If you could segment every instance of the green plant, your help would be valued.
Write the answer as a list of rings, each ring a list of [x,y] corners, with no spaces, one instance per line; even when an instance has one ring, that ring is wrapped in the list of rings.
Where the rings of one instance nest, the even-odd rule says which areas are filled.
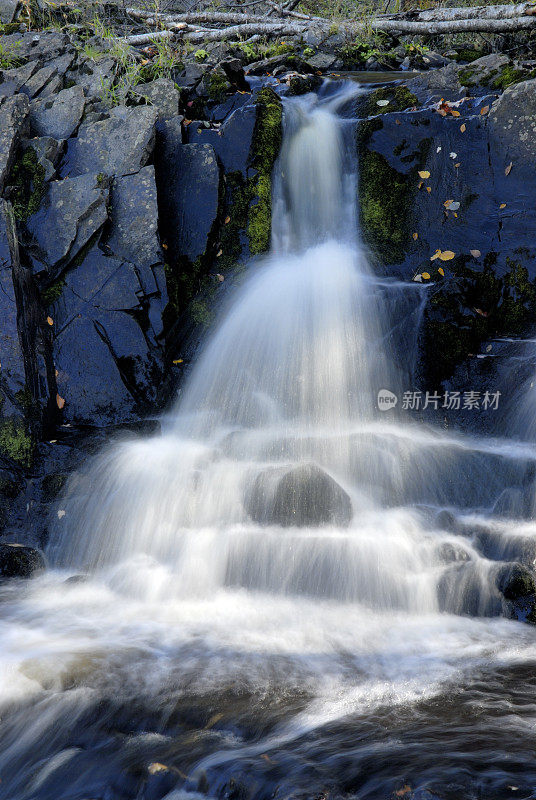
[[[24,60],[17,52],[20,49],[21,43],[17,41],[7,45],[0,42],[0,69],[5,70],[20,66]]]
[[[206,50],[202,49],[198,49],[195,53],[194,55],[195,59],[197,62],[201,63],[207,60],[209,56],[209,54]]]

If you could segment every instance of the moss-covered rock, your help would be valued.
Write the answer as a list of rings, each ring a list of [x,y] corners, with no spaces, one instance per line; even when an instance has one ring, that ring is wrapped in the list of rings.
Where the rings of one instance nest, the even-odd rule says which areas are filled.
[[[253,136],[251,152],[251,165],[256,171],[256,175],[250,181],[251,204],[249,209],[247,232],[251,254],[257,254],[267,251],[270,243],[272,206],[271,201],[271,177],[273,168],[280,151],[282,140],[282,103],[277,94],[270,87],[265,87],[259,93],[256,100],[257,110],[257,117]]]
[[[31,437],[27,431],[25,424],[21,421],[16,421],[12,419],[7,419],[0,423],[0,453],[8,457],[25,468],[31,468],[33,458],[34,444]]]
[[[45,169],[38,161],[37,153],[30,146],[22,155],[12,168],[9,181],[11,185],[11,195],[13,208],[16,218],[23,223],[39,209],[45,192]]]
[[[420,104],[416,96],[404,85],[391,85],[389,86],[381,87],[367,95],[364,106],[365,116],[374,116],[394,112],[400,112],[409,108],[418,107]]]

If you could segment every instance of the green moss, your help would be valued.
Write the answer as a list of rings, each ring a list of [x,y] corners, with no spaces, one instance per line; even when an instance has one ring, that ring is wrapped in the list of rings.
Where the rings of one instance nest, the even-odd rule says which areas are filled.
[[[14,213],[17,219],[24,222],[39,209],[45,190],[45,171],[43,167],[38,161],[37,154],[30,146],[12,168],[9,181],[12,186],[11,194]]]
[[[282,144],[282,101],[272,89],[264,87],[256,98],[257,114],[251,149],[251,165],[258,173],[251,179],[249,189],[253,201],[249,210],[247,231],[251,253],[256,254],[264,252],[269,249],[271,230],[271,174]]]
[[[66,282],[64,277],[60,277],[46,288],[41,291],[41,298],[44,306],[48,307],[50,306],[59,299],[63,291]]]
[[[468,48],[457,51],[459,52],[454,56],[454,61],[460,61],[471,62],[479,58],[483,55],[481,51],[476,50]]]
[[[216,69],[204,74],[203,84],[210,100],[217,102],[221,102],[223,100],[230,85],[223,70]]]
[[[51,502],[62,490],[67,480],[66,475],[59,473],[53,473],[51,474],[45,475],[42,481],[41,488],[42,498],[44,502]]]
[[[320,77],[316,75],[300,76],[302,75],[295,75],[290,78],[290,81],[288,93],[291,96],[296,96],[316,91],[322,82]]]
[[[192,319],[196,324],[205,326],[206,327],[210,324],[213,318],[213,314],[209,309],[206,302],[197,298],[190,304],[190,315]]]
[[[209,57],[209,53],[205,50],[203,49],[199,49],[194,53],[194,57],[197,62],[200,63],[204,62]]]
[[[471,87],[476,83],[474,79],[478,72],[478,70],[471,68],[467,68],[459,71],[458,73],[458,77],[460,84],[467,87]]]
[[[512,64],[508,64],[501,69],[497,71],[497,76],[490,82],[491,88],[503,90],[509,86],[536,77],[536,70],[529,71],[515,68]]]
[[[7,456],[24,467],[30,468],[32,463],[34,446],[31,438],[27,432],[23,423],[12,420],[6,420],[0,424],[0,452]]]
[[[366,105],[366,112],[367,116],[374,116],[387,113],[404,111],[409,108],[416,107],[420,105],[415,95],[409,91],[407,87],[403,85],[381,87],[372,92],[367,96]],[[388,100],[388,105],[379,107],[378,102],[383,102]]]

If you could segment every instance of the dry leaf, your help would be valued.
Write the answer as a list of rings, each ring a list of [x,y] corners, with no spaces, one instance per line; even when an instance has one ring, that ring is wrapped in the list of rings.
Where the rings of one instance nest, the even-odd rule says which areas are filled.
[[[430,172],[426,170],[423,170],[418,172],[419,177],[423,179],[426,179],[430,177]]]
[[[437,249],[434,254],[434,255],[430,257],[431,262],[432,261],[435,260],[440,256],[441,252],[441,250]]]
[[[426,189],[427,192],[430,193],[431,193],[431,187],[427,186]]]
[[[466,125],[464,122],[460,127],[460,130],[463,134],[466,130]]]
[[[419,274],[414,275],[413,279],[411,279],[415,282],[417,282],[421,283],[422,281],[422,274],[419,273]]]
[[[415,231],[412,235],[413,240],[417,240],[418,238],[418,233],[416,232]]]
[[[456,163],[454,165],[455,168],[459,168],[461,164],[460,163],[460,162]]]
[[[53,326],[54,323],[51,317],[49,315],[46,320],[49,326]]]
[[[444,207],[448,209],[453,201],[454,200],[446,200],[443,205],[444,205]]]
[[[460,112],[455,109],[450,109],[450,111],[451,115],[455,117],[459,117],[460,116]]]
[[[427,272],[423,272],[422,274],[422,278],[426,280],[429,280],[430,278],[430,274]]]
[[[508,176],[512,170],[513,164],[511,161],[508,166],[505,169],[505,175]]]
[[[440,260],[444,261],[448,261],[453,259],[455,257],[455,253],[452,251],[448,250],[446,251],[442,251],[439,255]]]
[[[444,205],[447,210],[453,211],[457,211],[460,207],[460,202],[452,200],[448,200],[446,201],[445,201]]]
[[[162,243],[162,248],[165,250],[169,249],[168,248],[168,244],[165,242]]]
[[[404,787],[396,791],[395,794],[398,797],[403,797],[407,795],[412,791],[410,786],[409,785],[405,785]]]
[[[181,358],[173,360],[173,364],[175,364],[175,365],[183,363],[183,359]]]
[[[488,312],[484,312],[482,309],[478,308],[474,308],[474,311],[478,314],[483,317],[488,317]]]
[[[423,185],[423,181],[421,180],[418,185],[418,189],[420,190],[421,189]]]
[[[395,120],[395,124],[399,125],[401,124],[400,120],[396,119],[398,120]]]
[[[483,107],[482,107],[480,111],[480,115],[487,115],[489,111],[489,106],[487,105]]]
[[[439,267],[437,271],[438,271],[438,273],[442,276],[444,276],[445,272],[444,274],[444,269],[441,267]]]
[[[148,771],[150,775],[154,775],[163,772],[168,772],[169,768],[163,764],[156,762],[153,763],[148,766]]]
[[[436,150],[436,154],[437,153],[441,152],[442,148],[441,146],[438,146]]]
[[[221,248],[218,252],[216,257],[220,258],[223,253],[223,251]]]
[[[62,519],[65,516],[66,512],[65,510],[61,509],[57,511],[57,515],[58,519]]]
[[[65,399],[60,396],[59,394],[56,394],[56,402],[59,409],[62,410],[65,405]]]
[[[500,210],[501,208],[501,210],[505,208],[506,208],[507,204],[505,203],[501,203],[499,207]]]
[[[230,216],[227,216],[225,219],[224,223],[228,225],[231,220]]]
[[[450,152],[449,157],[452,159],[456,159],[457,157],[457,153],[453,152]]]
[[[224,280],[224,275],[218,273],[217,272],[216,277],[219,282],[223,282]]]
[[[470,250],[470,253],[473,257],[478,258],[481,256],[481,251],[477,249],[474,249]]]
[[[385,100],[380,100],[376,101],[376,104],[381,107],[384,107],[388,105],[390,101],[383,99]]]

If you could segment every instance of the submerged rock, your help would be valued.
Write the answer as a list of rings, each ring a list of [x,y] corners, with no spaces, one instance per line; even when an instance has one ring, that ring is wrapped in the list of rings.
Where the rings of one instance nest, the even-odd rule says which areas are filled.
[[[0,579],[15,578],[27,578],[45,569],[45,562],[43,557],[39,550],[31,547],[18,544],[0,544]]]
[[[351,499],[344,489],[321,468],[313,464],[305,464],[292,468],[274,468],[261,473],[255,480],[245,499],[246,510],[253,520],[262,524],[280,525],[284,527],[297,526],[314,526],[331,524],[345,526],[349,524],[353,514]]]

